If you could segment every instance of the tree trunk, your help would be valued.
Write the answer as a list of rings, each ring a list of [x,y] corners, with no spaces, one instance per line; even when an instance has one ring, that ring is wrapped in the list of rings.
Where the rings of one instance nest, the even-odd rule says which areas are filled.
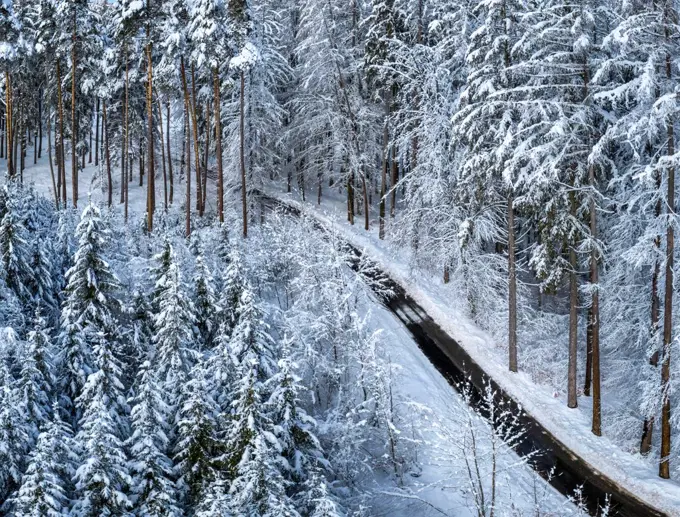
[[[210,109],[210,101],[206,105],[206,123],[204,159],[202,179],[202,200],[201,205],[202,209],[202,213],[204,213],[207,199],[207,186],[208,164],[210,145],[211,114]]]
[[[160,136],[160,146],[162,154],[163,177],[164,205],[164,210],[168,211],[167,210],[168,206],[168,190],[167,173],[166,166],[165,147],[163,143],[163,107],[161,100],[159,95],[157,95],[158,103],[159,114]],[[169,118],[168,123],[169,125]]]
[[[367,187],[365,171],[362,171],[361,179],[362,183],[363,198],[364,204],[364,208],[365,230],[368,231],[369,229],[369,206],[368,189]]]
[[[509,370],[512,372],[518,372],[517,355],[517,295],[516,274],[515,245],[515,228],[512,186],[510,186],[510,192],[508,198],[507,216],[508,236],[508,283],[509,287],[508,292],[508,330]]]
[[[247,237],[247,226],[248,222],[247,215],[247,202],[246,179],[245,156],[245,101],[244,97],[245,93],[245,78],[244,71],[241,69],[240,76],[240,114],[239,137],[240,139],[239,152],[241,179],[242,201],[243,233],[243,238]]]
[[[203,199],[201,188],[202,184],[202,180],[200,162],[200,150],[198,138],[197,113],[197,97],[196,92],[195,69],[194,63],[192,61],[191,68],[192,90],[192,97],[191,114],[193,129],[195,163],[196,185],[196,205],[199,216],[203,215],[202,199]]]
[[[599,320],[598,263],[597,251],[593,248],[590,253],[590,282],[593,289],[590,313],[591,341],[592,356],[591,360],[592,364],[593,403],[592,426],[592,432],[597,436],[601,436],[601,403],[600,380]],[[590,233],[593,240],[597,238],[597,219],[594,190],[595,190],[595,167],[591,164],[589,167],[589,181],[592,191],[589,203],[590,215]]]
[[[47,143],[48,157],[48,161],[50,169],[51,177],[55,199],[56,207],[58,210],[60,205],[59,200],[59,194],[60,194],[55,177],[52,155],[51,132],[51,116],[48,114],[51,110],[51,106],[48,106],[47,131],[48,142]]]
[[[661,443],[659,473],[660,478],[668,479],[670,474],[671,432],[670,419],[671,415],[670,398],[670,357],[672,337],[673,272],[674,254],[674,233],[673,226],[670,221],[667,227],[664,310],[663,347],[661,374],[662,396],[661,433]],[[674,216],[675,212],[674,190],[675,186],[674,168],[670,166],[668,170],[667,187],[667,204],[669,216]],[[668,156],[674,156],[674,128],[670,123],[667,128],[668,146]],[[666,66],[667,78],[671,77],[671,65],[670,56],[666,55]]]
[[[42,156],[43,134],[43,92],[41,88],[39,95],[38,112],[38,145],[37,156],[39,160]]]
[[[590,307],[587,312],[586,347],[586,362],[585,373],[584,392],[584,396],[591,396],[592,374],[592,338],[593,320],[592,307]]]
[[[222,153],[221,117],[220,82],[219,71],[217,66],[213,68],[213,77],[215,124],[216,142],[217,178],[217,210],[220,223],[224,223],[224,187]]]
[[[58,171],[60,174],[60,180],[62,191],[62,207],[66,207],[67,203],[66,175],[65,166],[64,133],[64,119],[63,98],[61,84],[61,74],[60,61],[58,58],[56,63],[57,85],[57,97],[59,116],[59,141],[57,146],[58,162]]]
[[[91,117],[89,123],[89,138],[88,159],[88,163],[92,163],[93,159],[92,151],[93,147],[93,138],[92,123],[92,119],[95,114],[91,112]],[[99,101],[99,99],[96,100]]]
[[[660,304],[658,284],[660,273],[660,265],[658,260],[655,260],[652,278],[651,315],[651,321],[650,332],[652,337],[658,344],[657,335],[659,329],[660,313]],[[655,416],[652,415],[644,420],[640,449],[641,454],[645,455],[649,453],[651,449]],[[650,357],[649,362],[654,368],[658,367],[659,355],[658,347]],[[658,200],[655,209],[655,215],[657,219],[660,217],[662,208],[661,200]],[[654,240],[654,246],[658,251],[661,247],[661,236],[657,235]],[[659,174],[656,179],[657,190],[661,189],[661,178]]]
[[[121,202],[125,203],[125,220],[127,223],[128,207],[127,199],[128,183],[128,176],[132,176],[128,169],[129,161],[129,62],[126,45],[125,56],[125,72],[124,95],[123,115],[124,121],[124,133],[121,166]]]
[[[6,81],[5,85],[6,95],[6,118],[7,134],[8,150],[7,154],[8,158],[8,174],[10,178],[14,177],[15,172],[14,168],[12,142],[13,144],[12,131],[12,97],[11,76],[7,70],[5,74]]]
[[[152,56],[152,44],[150,40],[149,29],[147,25],[147,37],[148,41],[147,46],[147,114],[148,118],[147,127],[148,148],[147,185],[147,229],[150,233],[153,229],[153,217],[155,209],[155,175],[154,152],[153,123],[153,79]],[[147,11],[148,13],[150,0],[147,0]]]
[[[108,203],[109,209],[112,205],[113,187],[112,181],[112,177],[110,157],[110,152],[108,130],[107,123],[106,100],[103,100],[102,106],[103,110],[103,122],[102,120],[103,128],[103,135],[105,152],[106,168],[107,172],[108,188]]]
[[[578,301],[577,270],[578,265],[574,242],[569,245],[569,259],[570,267],[569,278],[570,290],[569,339],[568,380],[568,408],[577,408],[577,391],[576,387],[577,375],[577,339],[578,317],[577,309]],[[570,213],[573,218],[576,218],[576,203],[575,194],[573,191],[569,193],[570,205]]]
[[[190,213],[191,209],[191,148],[190,144],[191,134],[191,130],[189,127],[186,132],[187,144],[187,161],[186,184],[186,225],[185,232],[187,238],[191,233],[191,217]],[[180,64],[181,79],[184,93],[185,107],[187,113],[191,112],[191,102],[190,100],[186,77],[186,73],[183,56],[181,57]],[[189,126],[188,119],[187,121],[187,126]]]
[[[100,121],[100,100],[101,99],[97,98],[96,103],[96,110],[95,133],[95,155],[94,162],[95,166],[99,166],[99,131],[100,125],[99,127]],[[105,124],[105,122],[102,123]]]
[[[390,216],[392,219],[395,215],[396,205],[396,197],[398,178],[398,164],[396,154],[396,146],[392,146],[391,178],[391,193]]]
[[[77,66],[76,55],[76,16],[74,8],[73,19],[72,42],[72,50],[71,54],[72,62],[71,108],[72,130],[72,186],[73,206],[77,208],[78,194],[78,165],[77,154],[78,128],[76,112],[76,82],[77,78],[76,73]]]
[[[388,121],[390,113],[390,99],[391,87],[386,89],[385,100],[385,115],[383,133],[383,157],[380,192],[379,213],[379,239],[384,239],[385,235],[386,196],[386,191],[387,175],[389,164],[389,151],[388,147],[389,143],[389,138]]]
[[[169,179],[169,203],[172,204],[174,195],[174,183],[172,163],[171,145],[170,138],[170,103],[169,99],[166,99],[166,103],[167,125],[166,129],[167,141],[167,156]]]

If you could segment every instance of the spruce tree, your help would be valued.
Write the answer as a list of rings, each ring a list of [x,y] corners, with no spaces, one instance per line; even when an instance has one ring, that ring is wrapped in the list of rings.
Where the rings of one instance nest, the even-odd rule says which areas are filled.
[[[178,416],[177,440],[174,448],[175,452],[176,472],[178,476],[177,484],[182,500],[187,508],[195,507],[200,500],[203,489],[216,479],[217,471],[214,461],[217,448],[216,435],[216,420],[217,408],[213,400],[205,378],[205,366],[199,362],[192,370],[191,379],[184,387],[182,395],[182,406]]]
[[[73,447],[73,438],[69,427],[59,417],[58,406],[55,405],[53,417],[40,434],[36,446],[30,454],[28,466],[20,487],[13,501],[16,517],[33,517],[37,516],[58,517],[65,515],[69,507],[69,498],[71,486],[72,464],[74,452]]]
[[[30,432],[26,424],[26,420],[20,411],[20,407],[17,395],[8,384],[10,374],[4,369],[4,365],[0,365],[0,381],[4,381],[4,385],[0,385],[0,501],[5,501],[4,505],[0,502],[0,511],[7,511],[10,504],[8,499],[20,485],[25,465],[26,457],[30,443]]]
[[[45,320],[41,315],[38,307],[35,314],[33,330],[29,332],[25,351],[22,363],[21,375],[18,385],[20,396],[20,403],[32,432],[32,439],[36,439],[39,431],[48,422],[52,407],[50,402],[55,384],[51,354],[52,349],[50,333]]]
[[[158,300],[158,311],[154,316],[154,341],[157,365],[158,378],[166,397],[165,401],[176,411],[178,408],[180,392],[188,380],[190,371],[198,355],[196,351],[196,339],[194,327],[196,321],[193,304],[188,298],[182,287],[179,269],[176,263],[172,261],[167,274],[164,278],[163,289]]]
[[[166,432],[170,415],[168,406],[164,403],[161,390],[150,362],[146,360],[140,368],[138,393],[130,402],[131,406],[132,435],[127,442],[131,456],[129,467],[132,478],[131,497],[135,514],[141,517],[156,517],[182,515],[177,507],[175,487],[172,480],[173,474],[173,464],[166,454],[168,447],[168,438]]]
[[[97,370],[89,376],[82,393],[77,401],[83,415],[80,421],[80,430],[76,436],[76,441],[81,450],[79,466],[75,472],[76,498],[72,512],[79,517],[93,517],[103,515],[124,515],[131,505],[126,492],[131,483],[123,440],[128,427],[125,417],[126,411],[126,403],[123,396],[123,386],[120,380],[121,369],[104,334],[100,334],[94,350]]]

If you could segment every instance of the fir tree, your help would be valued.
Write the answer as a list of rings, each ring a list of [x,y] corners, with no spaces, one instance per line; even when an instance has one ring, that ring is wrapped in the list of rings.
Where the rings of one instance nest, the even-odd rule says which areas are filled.
[[[182,406],[178,416],[177,440],[174,448],[175,454],[176,470],[178,477],[177,483],[182,499],[187,507],[191,507],[197,504],[204,488],[216,479],[217,473],[214,462],[217,448],[216,437],[216,419],[217,408],[212,398],[206,382],[203,363],[198,363],[191,372],[191,379],[184,388]]]
[[[131,505],[126,492],[131,483],[123,439],[128,426],[125,420],[126,405],[122,393],[123,387],[120,381],[121,370],[104,335],[100,335],[95,348],[97,371],[89,376],[83,392],[77,401],[83,415],[80,422],[80,430],[76,436],[76,440],[81,450],[81,460],[74,477],[76,488],[76,500],[73,510],[75,516],[82,517],[93,517],[103,515],[123,515]]]
[[[57,404],[55,405],[53,418],[39,435],[36,447],[30,454],[28,466],[20,487],[14,500],[16,517],[33,517],[37,516],[58,517],[65,515],[69,507],[69,497],[71,485],[73,454],[73,438],[69,427],[60,418]]]
[[[40,309],[36,309],[33,331],[29,332],[27,345],[23,359],[19,387],[21,406],[32,429],[32,439],[37,438],[38,432],[48,422],[51,412],[51,406],[50,402],[55,384],[53,373],[53,366],[51,358],[51,337],[44,318],[40,314]]]
[[[141,366],[138,394],[129,402],[132,406],[131,415],[133,433],[127,442],[131,453],[130,470],[132,477],[132,501],[135,514],[141,517],[155,517],[181,515],[176,505],[176,492],[172,481],[173,467],[171,460],[167,457],[168,439],[165,430],[168,426],[169,409],[164,402],[156,376],[148,360]]]
[[[194,325],[196,320],[193,305],[181,288],[181,280],[178,265],[173,262],[164,278],[164,287],[158,301],[158,311],[154,317],[154,328],[155,332],[154,341],[157,364],[158,378],[166,395],[166,403],[176,410],[179,402],[179,393],[188,380],[189,373],[198,355],[195,349],[195,340]]]
[[[215,295],[212,275],[202,255],[199,255],[196,259],[196,274],[194,278],[195,294],[196,325],[200,336],[204,345],[208,348],[212,348],[215,329],[215,317],[219,309]]]
[[[0,380],[4,380],[5,384],[0,386],[0,501],[4,501],[6,505],[0,505],[0,510],[7,511],[8,500],[11,495],[20,485],[30,441],[30,435],[26,425],[26,420],[20,412],[17,396],[8,385],[9,373],[4,369],[4,365],[0,365]]]

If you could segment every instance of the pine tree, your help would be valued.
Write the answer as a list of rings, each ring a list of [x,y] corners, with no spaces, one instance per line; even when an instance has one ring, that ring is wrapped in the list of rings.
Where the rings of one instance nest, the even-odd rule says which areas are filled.
[[[323,458],[320,444],[313,432],[316,422],[300,405],[300,395],[304,389],[301,383],[301,379],[294,373],[295,366],[290,359],[289,353],[285,347],[282,356],[278,363],[279,370],[267,383],[271,391],[267,404],[270,408],[272,421],[275,427],[275,433],[282,448],[281,452],[286,461],[286,476],[292,481],[298,483],[307,479],[310,469]]]
[[[199,362],[191,371],[191,380],[183,387],[182,404],[178,417],[177,441],[174,448],[175,452],[176,472],[178,476],[177,485],[183,501],[188,508],[196,506],[205,487],[216,479],[217,471],[214,462],[217,449],[216,436],[216,419],[217,408],[213,400],[205,378],[205,366]]]
[[[216,329],[215,321],[219,308],[215,294],[213,277],[202,255],[199,255],[196,259],[196,273],[194,278],[196,321],[196,325],[203,343],[205,347],[210,348],[213,346],[213,340]]]
[[[25,456],[28,450],[30,439],[29,431],[26,426],[26,420],[20,413],[17,396],[7,384],[9,373],[0,371],[0,381],[4,377],[5,384],[0,387],[0,501],[7,501],[10,495],[19,487],[25,464]],[[5,368],[1,365],[0,370]],[[5,509],[0,505],[0,509]]]
[[[85,209],[76,230],[78,245],[73,261],[73,265],[66,273],[67,283],[62,311],[62,321],[59,339],[61,352],[60,361],[60,383],[62,395],[68,407],[73,407],[75,401],[81,394],[88,376],[94,370],[90,342],[100,340],[100,334],[104,334],[104,338],[115,342],[116,316],[120,304],[113,295],[119,288],[118,280],[103,257],[103,251],[108,232],[104,229],[99,209],[91,203]],[[76,408],[74,424],[80,419],[79,408]]]
[[[231,499],[229,495],[225,481],[219,477],[209,484],[202,497],[197,509],[195,516],[198,517],[215,517],[213,516],[230,517],[235,514],[232,511],[232,507],[230,503]]]
[[[60,418],[57,404],[55,405],[53,417],[40,434],[36,446],[29,456],[28,466],[20,487],[14,500],[16,517],[34,517],[38,515],[48,517],[59,517],[65,515],[69,507],[69,497],[71,486],[72,464],[74,452],[73,447],[73,438],[69,427]]]
[[[257,304],[249,287],[245,286],[240,298],[237,311],[238,315],[238,321],[231,337],[231,348],[239,366],[255,369],[256,378],[260,382],[266,382],[276,371],[276,362],[273,338],[267,333],[268,328],[261,310]]]
[[[29,283],[32,276],[30,250],[27,231],[20,217],[16,206],[12,201],[8,201],[6,213],[0,222],[0,263],[3,267],[0,271],[6,283],[14,292],[19,299],[25,304],[29,303],[31,298]]]
[[[39,431],[48,422],[52,408],[50,402],[55,384],[51,354],[52,347],[50,334],[45,319],[41,317],[39,307],[35,314],[33,330],[28,335],[28,340],[22,363],[21,375],[18,386],[20,395],[20,404],[27,420],[32,429],[32,439],[36,439]]]
[[[169,409],[164,402],[156,376],[149,361],[142,363],[139,375],[139,385],[138,394],[129,402],[132,406],[131,415],[133,433],[127,443],[131,454],[130,469],[132,477],[132,501],[135,514],[141,517],[155,517],[181,515],[176,505],[175,487],[172,481],[173,467],[171,460],[167,457],[168,439],[165,430],[168,426]]]
[[[196,319],[193,305],[181,287],[181,280],[178,265],[173,262],[164,278],[163,285],[163,290],[158,299],[158,311],[154,317],[154,328],[155,332],[154,341],[157,365],[158,378],[166,396],[165,402],[176,410],[179,403],[180,391],[186,383],[189,377],[189,373],[198,355],[196,351],[196,340],[194,329]]]
[[[73,509],[73,514],[79,517],[93,517],[103,515],[120,515],[125,513],[131,505],[126,492],[131,483],[123,440],[128,426],[125,420],[126,404],[123,395],[123,386],[120,381],[121,371],[120,365],[112,353],[110,345],[102,333],[95,346],[96,364],[97,370],[90,375],[77,402],[82,411],[80,430],[76,436],[76,441],[81,449],[80,462],[74,477],[76,488],[76,499]]]
[[[226,326],[226,330],[231,331],[237,323],[238,317],[238,307],[241,296],[245,286],[244,272],[239,253],[235,250],[231,250],[228,256],[228,260],[225,272],[222,279],[222,290],[220,294],[218,306],[221,312],[220,319]]]

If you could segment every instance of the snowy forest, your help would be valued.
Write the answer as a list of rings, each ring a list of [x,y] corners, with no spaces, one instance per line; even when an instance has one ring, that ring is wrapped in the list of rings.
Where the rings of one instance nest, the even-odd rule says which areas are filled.
[[[680,4],[666,0],[0,0],[0,515],[14,516],[277,516],[468,515],[480,517],[607,514],[579,491],[561,495],[534,471],[531,455],[514,451],[524,436],[517,412],[500,404],[490,385],[474,396],[465,382],[453,391],[379,302],[392,294],[387,276],[401,283],[512,397],[578,455],[643,500],[646,494],[669,515],[680,515],[680,422],[677,361],[671,361],[680,339],[680,289],[675,279],[677,214],[675,124],[680,113]]]

